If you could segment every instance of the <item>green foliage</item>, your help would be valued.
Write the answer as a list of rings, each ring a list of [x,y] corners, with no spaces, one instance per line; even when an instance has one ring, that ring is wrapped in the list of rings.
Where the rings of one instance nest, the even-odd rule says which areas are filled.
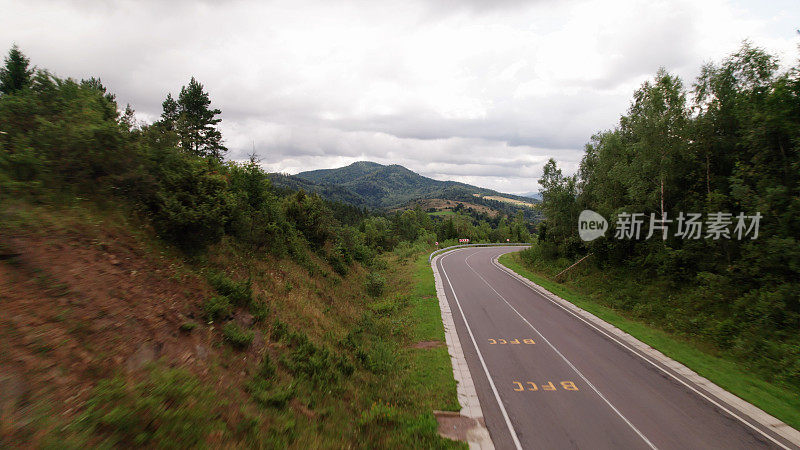
[[[687,92],[680,79],[662,70],[637,90],[627,114],[622,117],[618,127],[591,137],[577,177],[563,177],[552,161],[545,169],[542,207],[546,216],[537,245],[522,256],[532,263],[563,258],[570,261],[592,251],[594,264],[611,273],[616,270],[626,273],[634,285],[617,291],[615,306],[666,328],[705,342],[744,363],[748,367],[784,383],[800,386],[795,362],[800,341],[800,295],[796,284],[800,271],[800,173],[800,69],[779,73],[777,59],[748,43],[720,64],[706,64],[693,87],[693,104],[687,104]],[[619,212],[653,214],[675,220],[679,213],[727,213],[762,214],[758,239],[683,239],[674,236],[677,229],[673,222],[667,239],[627,240],[601,238],[586,244],[577,239],[577,212],[583,209],[595,210],[614,223]],[[655,290],[649,296],[643,286],[652,286]]]
[[[367,411],[362,412],[358,422],[361,427],[372,424],[385,425],[383,426],[396,424],[400,420],[401,416],[400,412],[392,405],[388,405],[382,402],[377,402],[372,404]]]
[[[382,275],[373,272],[368,274],[365,283],[365,288],[368,294],[375,298],[379,297],[383,294],[385,286],[385,279]]]
[[[217,242],[223,236],[226,224],[229,219],[232,201],[226,191],[227,183],[226,178],[218,172],[211,169],[207,163],[198,159],[182,157],[176,154],[173,158],[165,158],[158,164],[161,183],[152,200],[153,224],[159,235],[191,252]]]
[[[209,94],[205,92],[202,84],[192,77],[187,87],[183,86],[176,102],[169,93],[167,98],[162,105],[163,109],[161,124],[165,129],[176,132],[180,146],[183,150],[193,155],[210,158],[219,161],[227,150],[222,144],[222,134],[216,127],[222,120],[215,117],[222,112],[218,109],[211,109]]]
[[[196,328],[197,327],[197,323],[192,321],[184,321],[180,326],[180,330],[184,332],[190,332]]]
[[[287,330],[284,326],[275,326],[273,330],[273,337],[276,333],[276,329],[282,329],[278,333],[290,344],[291,350],[288,356],[282,359],[283,364],[295,375],[307,378],[315,385],[338,383],[342,374],[349,375],[353,373],[354,367],[343,355],[339,355],[325,345],[318,345],[311,341],[305,333]]]
[[[276,373],[276,367],[269,354],[270,353],[265,353],[259,365],[259,369],[258,374],[261,378],[266,379],[270,379],[274,377]]]
[[[396,346],[382,339],[378,339],[372,343],[371,347],[366,356],[365,367],[373,373],[382,374],[388,373],[397,368],[397,350]]]
[[[105,444],[116,447],[142,447],[181,448],[202,446],[210,432],[223,426],[212,409],[215,402],[213,395],[190,374],[182,370],[154,368],[150,371],[148,379],[138,384],[131,386],[121,377],[101,381],[94,390],[83,416],[76,422],[77,426],[103,438]]]
[[[325,193],[324,189],[329,187],[336,190],[334,194],[338,198],[356,205],[380,208],[394,208],[403,207],[416,200],[426,198],[440,198],[486,205],[510,215],[515,214],[520,208],[510,204],[477,197],[473,194],[485,196],[501,196],[524,201],[531,201],[529,199],[452,181],[440,181],[422,176],[400,165],[383,165],[366,161],[359,161],[348,166],[335,169],[326,169],[302,172],[286,182],[293,183],[294,188],[301,187],[303,183],[313,183],[306,186],[308,191]],[[531,220],[533,211],[528,208],[524,208],[529,215]]]
[[[296,389],[294,384],[282,385],[284,384],[277,384],[261,379],[254,379],[248,384],[247,389],[250,394],[256,402],[264,407],[279,408],[284,408],[288,402],[296,395]]]
[[[252,315],[255,322],[261,322],[265,321],[270,314],[270,311],[265,301],[259,298],[255,298],[251,300],[249,306],[249,310]]]
[[[254,331],[243,329],[240,326],[233,322],[228,322],[223,326],[222,331],[224,339],[232,346],[236,348],[243,349],[249,347],[253,340],[254,336]]]
[[[205,313],[208,320],[211,321],[223,319],[229,316],[232,310],[232,305],[226,296],[216,296],[208,299],[204,306]]]
[[[4,61],[4,65],[0,70],[0,94],[11,94],[27,87],[31,84],[32,77],[34,70],[29,68],[29,60],[19,49],[16,45],[13,45]]]
[[[220,295],[225,296],[233,305],[240,306],[248,306],[252,301],[251,280],[235,281],[222,272],[216,271],[209,271],[206,276],[208,281]]]

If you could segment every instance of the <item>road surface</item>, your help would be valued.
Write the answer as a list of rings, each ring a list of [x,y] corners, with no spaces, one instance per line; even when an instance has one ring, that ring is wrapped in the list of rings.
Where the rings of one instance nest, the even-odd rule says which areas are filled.
[[[501,269],[494,260],[501,254],[520,250],[512,247],[456,249],[440,257],[436,264],[490,435],[497,448],[672,449],[798,448],[746,416],[737,418],[722,409],[738,412],[697,385],[582,320]]]

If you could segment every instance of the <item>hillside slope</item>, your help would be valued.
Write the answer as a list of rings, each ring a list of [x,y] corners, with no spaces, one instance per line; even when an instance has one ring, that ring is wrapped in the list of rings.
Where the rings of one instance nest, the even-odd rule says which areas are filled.
[[[494,196],[507,198],[533,204],[535,200],[509,194],[505,194],[492,190],[453,181],[441,181],[422,176],[400,165],[383,165],[366,161],[359,161],[348,166],[334,169],[323,169],[298,173],[295,177],[315,183],[339,186],[352,192],[366,201],[371,207],[382,208],[396,208],[417,200],[437,198],[466,201],[483,201],[478,196]]]
[[[103,212],[75,204],[66,207],[36,206],[23,202],[6,202],[0,209],[0,297],[4,312],[0,318],[0,448],[25,442],[32,447],[136,446],[303,448],[338,447],[457,447],[461,444],[438,437],[434,409],[458,409],[455,387],[435,301],[430,301],[429,290],[414,291],[421,281],[414,261],[386,254],[383,264],[393,270],[383,293],[368,289],[368,270],[356,265],[344,276],[338,276],[326,262],[311,254],[316,269],[311,273],[290,259],[258,254],[227,240],[215,245],[201,258],[187,258],[117,211]]]

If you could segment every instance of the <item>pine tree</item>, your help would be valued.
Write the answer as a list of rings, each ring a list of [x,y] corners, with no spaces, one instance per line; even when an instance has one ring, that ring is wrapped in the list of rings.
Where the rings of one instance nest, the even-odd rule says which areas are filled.
[[[34,70],[29,68],[29,60],[19,49],[16,45],[13,45],[4,61],[4,67],[0,68],[0,93],[5,94],[9,94],[22,89],[30,85]]]
[[[177,102],[172,97],[171,93],[168,93],[167,97],[162,104],[163,110],[160,123],[164,126],[164,128],[170,131],[175,131],[179,114]]]
[[[221,160],[223,155],[228,149],[222,145],[222,134],[215,126],[222,121],[214,116],[221,114],[220,109],[209,109],[211,103],[208,93],[204,92],[202,84],[192,77],[188,86],[182,87],[177,103],[178,114],[176,124],[176,130],[179,136],[181,145],[186,151],[197,155]],[[167,107],[172,107],[167,102],[169,98],[165,102],[165,114],[169,113]]]

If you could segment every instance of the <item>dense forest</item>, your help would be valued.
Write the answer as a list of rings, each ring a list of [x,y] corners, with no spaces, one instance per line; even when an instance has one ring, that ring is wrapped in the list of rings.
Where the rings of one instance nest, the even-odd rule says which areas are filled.
[[[193,77],[174,99],[171,93],[165,98],[161,119],[151,124],[137,122],[131,105],[122,109],[99,79],[62,79],[44,70],[34,70],[22,52],[14,46],[6,59],[0,104],[0,196],[31,196],[43,201],[53,201],[63,195],[84,195],[101,202],[124,201],[132,212],[151,224],[158,236],[190,253],[198,252],[227,236],[254,250],[281,256],[289,255],[312,268],[306,249],[321,255],[343,274],[354,260],[367,264],[377,252],[390,250],[402,242],[444,243],[460,238],[499,242],[508,239],[527,241],[529,224],[521,217],[499,220],[466,214],[434,219],[420,209],[390,214],[372,214],[359,207],[324,199],[315,193],[274,187],[255,154],[245,164],[224,159],[227,150],[218,127],[220,110],[214,108],[202,84]]]
[[[610,306],[711,347],[775,381],[800,387],[800,216],[800,65],[782,71],[776,57],[745,42],[739,51],[717,64],[704,65],[697,80],[688,87],[680,78],[662,69],[634,93],[630,107],[614,129],[595,134],[586,146],[579,172],[570,176],[563,174],[552,159],[545,167],[541,181],[545,221],[539,231],[538,243],[524,255],[530,265],[548,265],[560,259],[562,268],[585,255],[592,255],[585,263],[597,279],[615,280],[608,294]],[[585,243],[578,236],[578,215],[587,208],[605,216],[611,227],[604,237]],[[638,238],[617,238],[624,219],[639,212],[645,220]],[[705,227],[699,235],[685,236],[686,216],[699,213]],[[736,231],[738,215],[761,216],[757,231],[748,221],[745,237]],[[711,218],[724,225],[725,234],[709,235]],[[648,228],[658,230],[648,239]]]

